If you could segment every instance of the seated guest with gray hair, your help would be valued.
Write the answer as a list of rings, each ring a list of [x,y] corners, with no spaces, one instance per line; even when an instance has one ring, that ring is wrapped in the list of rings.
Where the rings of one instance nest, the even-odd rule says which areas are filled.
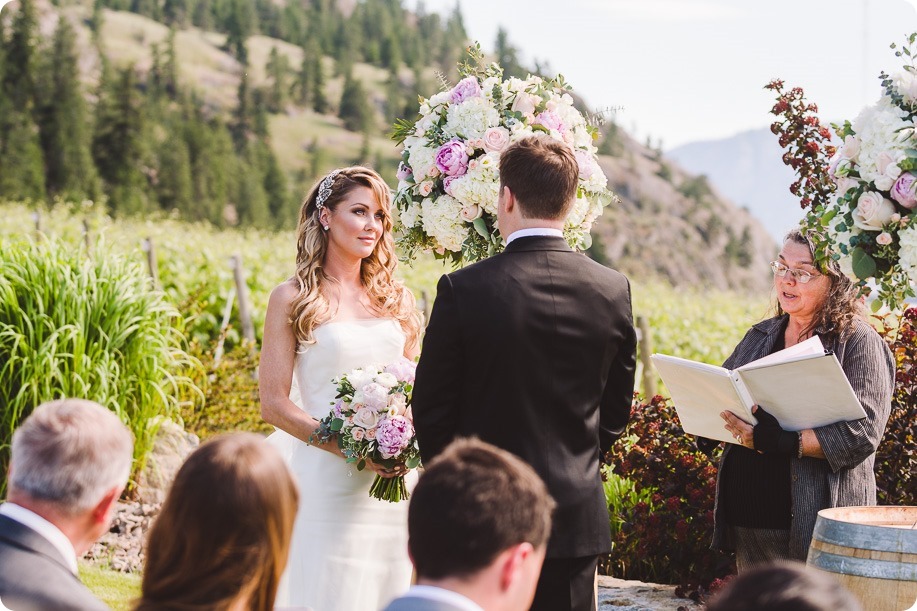
[[[509,452],[475,439],[465,439],[454,442],[427,466],[412,494],[408,514],[409,551],[417,576],[417,585],[389,605],[385,611],[525,611],[531,606],[545,555],[555,504],[543,482],[533,469]]]
[[[40,405],[13,434],[7,502],[0,506],[0,598],[5,607],[18,611],[102,610],[107,608],[78,579],[77,559],[109,528],[114,507],[126,484],[131,468],[133,444],[130,432],[114,413],[93,402],[75,399],[66,399]]]

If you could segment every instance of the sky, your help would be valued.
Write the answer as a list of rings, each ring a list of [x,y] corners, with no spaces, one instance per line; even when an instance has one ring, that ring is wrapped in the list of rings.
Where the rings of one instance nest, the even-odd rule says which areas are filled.
[[[552,0],[459,0],[468,35],[492,52],[498,27],[503,26],[527,65],[547,61],[552,71],[561,73],[593,108],[618,108],[614,119],[631,134],[667,149],[690,142],[717,139],[771,124],[774,96],[762,86],[779,77],[789,86],[802,86],[808,99],[818,104],[823,122],[853,119],[861,108],[876,101],[880,95],[879,72],[897,72],[902,64],[889,47],[917,30],[917,0]],[[455,7],[457,0],[409,0],[405,4],[415,7],[422,1],[427,11],[447,13]]]

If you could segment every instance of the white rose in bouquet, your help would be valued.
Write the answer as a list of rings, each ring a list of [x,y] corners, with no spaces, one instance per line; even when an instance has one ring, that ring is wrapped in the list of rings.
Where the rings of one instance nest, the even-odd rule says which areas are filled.
[[[862,194],[857,201],[857,205],[853,212],[853,218],[855,226],[861,229],[871,231],[880,231],[891,219],[895,212],[895,206],[891,201],[885,198],[879,193],[872,191],[867,191]]]

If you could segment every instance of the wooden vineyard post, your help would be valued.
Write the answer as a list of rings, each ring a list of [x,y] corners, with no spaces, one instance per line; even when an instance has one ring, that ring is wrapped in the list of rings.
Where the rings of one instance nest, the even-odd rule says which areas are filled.
[[[218,367],[224,353],[224,345],[226,333],[229,326],[229,322],[235,297],[236,289],[231,287],[227,297],[223,312],[219,338],[217,345],[214,351],[213,364],[213,370]]]
[[[653,349],[650,328],[645,317],[637,316],[637,325],[639,333],[639,356],[642,364],[643,392],[644,396],[647,401],[656,395],[656,380],[655,371],[652,365],[651,357]]]
[[[84,218],[82,222],[82,232],[86,250],[87,254],[91,256],[92,250],[92,237],[90,231],[90,225],[88,220]]]
[[[44,233],[41,213],[36,210],[31,215],[34,222],[35,228],[36,238],[40,239],[44,237]]]
[[[157,260],[153,240],[151,237],[147,237],[142,240],[142,249],[146,254],[148,268],[154,289],[158,290],[160,289],[160,285]]]
[[[237,295],[239,304],[239,310],[242,326],[243,338],[250,343],[253,350],[255,342],[255,333],[252,318],[252,313],[245,278],[241,254],[235,254],[231,260],[233,269]]]

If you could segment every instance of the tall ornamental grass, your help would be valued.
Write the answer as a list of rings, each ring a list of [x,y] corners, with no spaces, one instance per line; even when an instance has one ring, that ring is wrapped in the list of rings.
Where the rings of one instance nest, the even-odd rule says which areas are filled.
[[[199,364],[184,350],[181,314],[158,292],[153,290],[141,266],[99,244],[91,258],[80,248],[57,242],[28,242],[0,238],[0,469],[0,492],[4,492],[12,433],[37,405],[49,400],[67,397],[89,398],[109,408],[132,430],[135,438],[134,472],[141,470],[162,417],[177,418],[183,401],[196,400],[201,394],[189,376]]]

